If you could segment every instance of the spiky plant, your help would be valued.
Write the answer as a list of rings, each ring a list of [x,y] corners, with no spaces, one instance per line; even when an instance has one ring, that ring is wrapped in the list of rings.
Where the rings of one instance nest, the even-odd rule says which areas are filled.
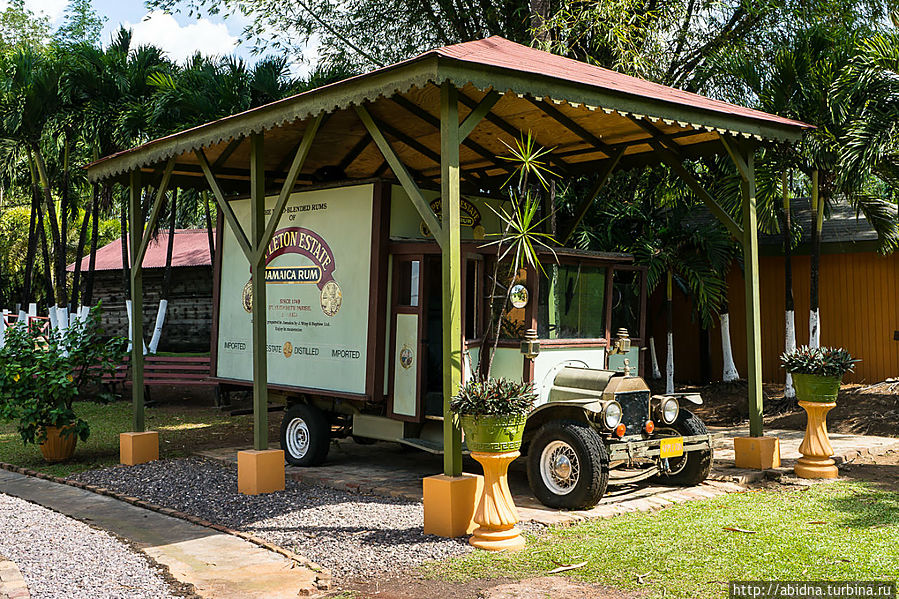
[[[790,352],[783,353],[780,357],[783,369],[792,374],[806,374],[822,376],[835,376],[842,377],[845,373],[853,371],[855,363],[861,361],[852,357],[850,353],[842,348],[834,348],[824,347],[812,348],[805,345]]]

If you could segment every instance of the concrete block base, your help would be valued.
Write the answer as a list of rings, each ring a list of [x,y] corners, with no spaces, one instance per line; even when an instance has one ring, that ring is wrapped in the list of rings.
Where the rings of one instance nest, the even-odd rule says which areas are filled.
[[[157,460],[159,459],[159,449],[158,432],[154,431],[148,431],[144,432],[128,432],[120,434],[120,464],[131,466]]]
[[[285,489],[285,460],[283,450],[247,450],[238,452],[238,491],[242,494],[252,495],[269,493]]]
[[[739,468],[765,470],[780,467],[780,455],[779,438],[766,436],[762,437],[734,437],[735,466]]]
[[[483,491],[483,476],[464,473],[457,478],[444,475],[436,475],[423,478],[424,526],[424,533],[451,538],[469,535],[477,526],[473,519],[477,505]]]

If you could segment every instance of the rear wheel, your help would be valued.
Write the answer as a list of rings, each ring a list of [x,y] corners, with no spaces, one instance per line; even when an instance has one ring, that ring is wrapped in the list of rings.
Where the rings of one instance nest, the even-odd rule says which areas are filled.
[[[330,426],[324,414],[317,408],[304,404],[296,404],[288,408],[282,420],[280,432],[280,438],[281,446],[285,453],[285,458],[288,463],[295,466],[314,466],[322,464],[327,456],[330,443]]]
[[[587,425],[572,421],[556,421],[545,424],[537,431],[529,446],[527,468],[530,487],[537,498],[548,507],[563,509],[585,509],[596,505],[605,493],[609,476],[609,462],[608,453],[599,435]]]
[[[668,458],[669,472],[660,472],[654,479],[659,482],[669,484],[690,486],[697,485],[707,479],[711,469],[713,455],[712,448],[700,451],[685,452],[682,456],[675,458]],[[671,426],[660,426],[655,430],[658,436],[681,436],[706,435],[708,431],[701,419],[688,410],[682,408],[676,421]]]

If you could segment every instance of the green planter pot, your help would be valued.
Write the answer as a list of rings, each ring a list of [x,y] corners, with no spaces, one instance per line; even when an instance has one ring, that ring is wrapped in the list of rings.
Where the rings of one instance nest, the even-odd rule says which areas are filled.
[[[465,440],[468,450],[475,452],[485,452],[502,453],[520,450],[527,415],[516,416],[468,415],[460,416],[462,428],[465,434]]]
[[[796,373],[792,373],[792,378],[796,393],[797,399],[801,401],[818,402],[836,402],[841,382],[841,376],[823,376],[810,374]]]

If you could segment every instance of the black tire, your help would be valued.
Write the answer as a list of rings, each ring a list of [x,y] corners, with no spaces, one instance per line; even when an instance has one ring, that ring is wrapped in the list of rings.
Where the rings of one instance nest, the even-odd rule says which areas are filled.
[[[608,453],[600,435],[587,425],[573,421],[552,421],[539,428],[529,446],[527,464],[528,477],[530,488],[539,501],[548,507],[560,509],[585,509],[595,506],[605,493],[609,478],[609,460]],[[542,461],[552,459],[553,451],[561,452],[568,461],[569,472],[577,468],[574,480],[560,484],[556,481],[556,489],[551,488],[544,475],[553,478],[553,473],[543,468]],[[559,493],[559,489],[569,484],[569,491]],[[576,465],[570,458],[576,458]],[[545,457],[543,452],[550,452]],[[557,450],[551,449],[554,444]]]
[[[294,404],[287,409],[281,423],[280,434],[280,441],[281,447],[284,451],[286,461],[293,466],[316,466],[322,464],[326,459],[330,444],[330,426],[324,414],[317,408],[304,404]]]
[[[713,457],[713,449],[685,453],[681,458],[669,458],[669,463],[673,471],[672,473],[661,473],[653,478],[657,481],[666,484],[689,486],[697,485],[707,479],[711,469]],[[701,419],[688,410],[682,408],[677,419],[670,427],[682,436],[704,435],[709,433]],[[662,430],[661,426],[656,430]]]

